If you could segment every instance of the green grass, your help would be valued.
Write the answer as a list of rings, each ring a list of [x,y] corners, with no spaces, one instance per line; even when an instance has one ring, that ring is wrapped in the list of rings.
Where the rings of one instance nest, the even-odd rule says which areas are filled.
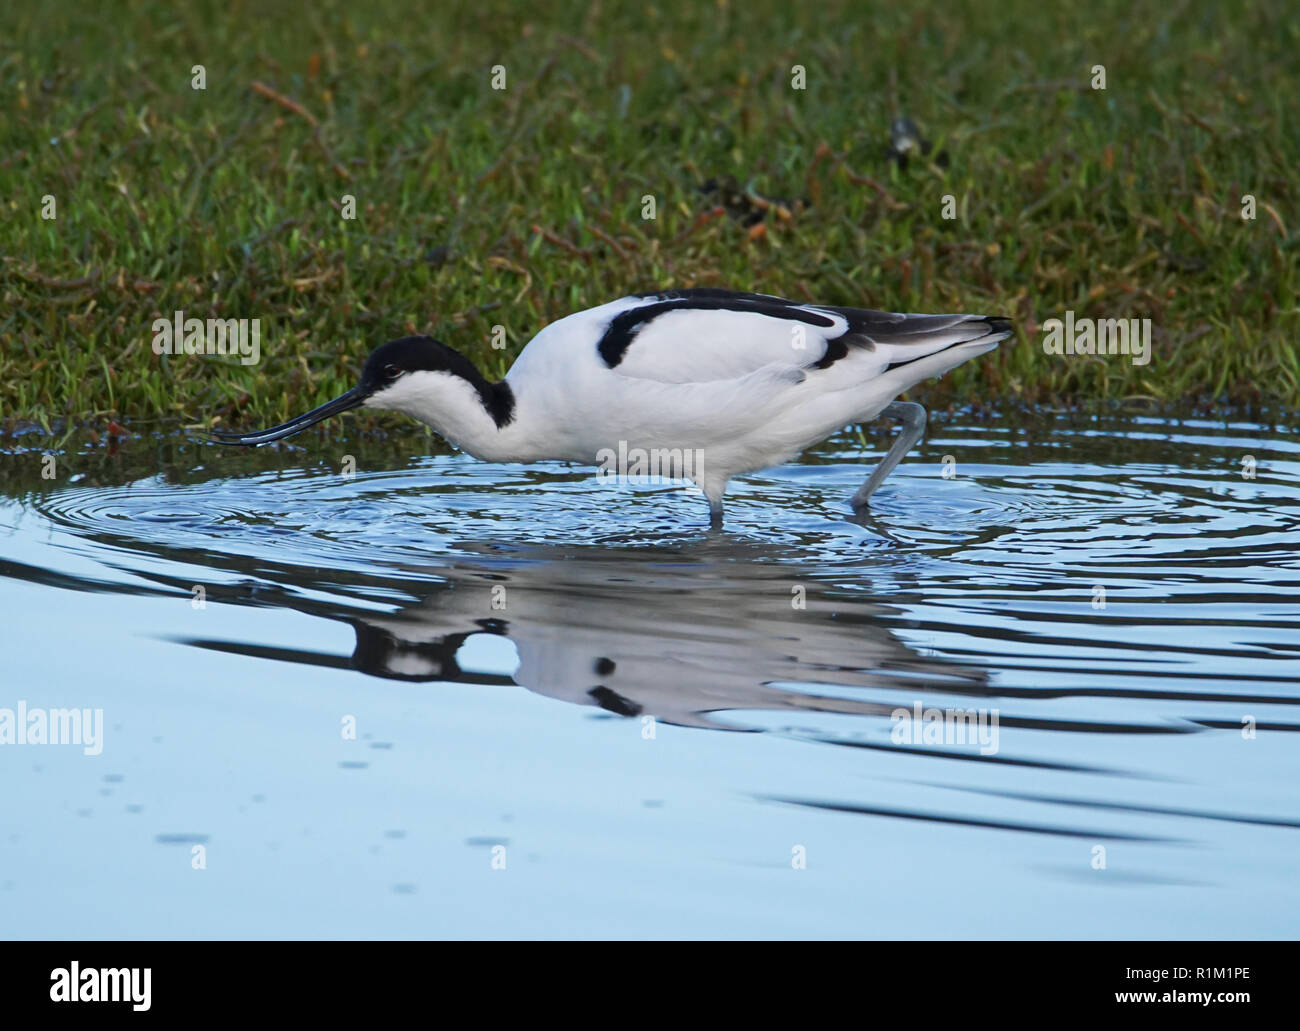
[[[536,330],[569,312],[652,286],[724,285],[834,303],[902,310],[1005,313],[1019,320],[1019,338],[922,391],[931,400],[1041,404],[1125,398],[1300,405],[1297,299],[1300,156],[1296,109],[1300,11],[1292,4],[1098,2],[1069,9],[1030,0],[880,6],[775,2],[595,4],[329,2],[301,5],[113,3],[15,0],[0,12],[0,428],[121,422],[129,429],[277,421],[347,389],[365,352],[391,336],[428,331],[499,375]],[[1150,317],[1156,351],[1150,364],[1044,355],[1038,325],[1068,309],[1098,318]],[[157,358],[150,349],[152,321],[182,308],[188,316],[261,318],[262,362],[250,368],[219,358]],[[929,156],[901,167],[884,154],[892,118],[908,114],[934,144]],[[699,187],[730,176],[751,200],[728,199]],[[252,88],[255,81],[299,105],[309,118]],[[956,196],[963,217],[941,218],[943,195]],[[1257,220],[1241,219],[1242,194],[1257,197]],[[192,65],[206,65],[207,90],[191,89]],[[1089,87],[1092,65],[1106,66],[1106,90]],[[343,194],[356,196],[356,220],[339,217]],[[791,89],[791,66],[806,67],[807,89]],[[505,65],[507,89],[491,89],[492,66]],[[490,348],[492,326],[505,326],[508,348]],[[56,197],[57,220],[40,218],[44,195]],[[656,197],[657,219],[642,220],[642,196]]]

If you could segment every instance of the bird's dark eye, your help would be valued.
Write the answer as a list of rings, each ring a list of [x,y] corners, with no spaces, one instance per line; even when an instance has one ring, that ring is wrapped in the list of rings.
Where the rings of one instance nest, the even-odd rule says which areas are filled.
[[[396,364],[389,363],[384,366],[382,370],[384,377],[390,380],[394,380],[402,374],[403,370]]]

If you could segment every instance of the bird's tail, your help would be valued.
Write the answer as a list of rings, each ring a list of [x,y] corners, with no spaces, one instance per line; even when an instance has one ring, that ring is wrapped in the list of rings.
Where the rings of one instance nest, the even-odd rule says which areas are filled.
[[[941,375],[972,357],[988,352],[1015,332],[1009,319],[996,316],[959,315],[894,315],[895,322],[874,326],[868,335],[871,345],[887,363],[883,374],[900,382],[899,392],[926,379]]]

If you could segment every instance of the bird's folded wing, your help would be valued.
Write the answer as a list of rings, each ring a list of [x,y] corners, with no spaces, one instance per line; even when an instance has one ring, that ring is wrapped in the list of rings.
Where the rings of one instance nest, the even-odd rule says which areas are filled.
[[[596,345],[604,364],[621,376],[667,383],[712,382],[742,378],[767,366],[782,365],[811,372],[830,367],[851,353],[875,352],[881,372],[893,363],[920,357],[987,332],[987,326],[975,326],[968,315],[915,315],[801,304],[777,297],[707,290],[669,292],[628,299],[628,305],[611,319]]]

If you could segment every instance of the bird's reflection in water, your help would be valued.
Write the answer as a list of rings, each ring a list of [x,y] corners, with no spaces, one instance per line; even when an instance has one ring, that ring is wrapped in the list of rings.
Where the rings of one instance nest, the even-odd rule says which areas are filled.
[[[743,722],[713,715],[754,710],[887,715],[922,692],[977,693],[987,680],[984,672],[918,653],[898,639],[881,620],[894,610],[873,600],[859,570],[848,587],[798,577],[799,566],[736,545],[715,543],[694,548],[527,548],[486,550],[433,569],[404,565],[400,582],[371,577],[375,589],[413,591],[411,576],[421,577],[422,599],[385,615],[332,604],[285,598],[286,605],[350,623],[357,635],[351,665],[369,675],[411,681],[517,684],[540,694],[630,717],[648,715],[679,726],[745,729]],[[458,656],[466,640],[476,634],[499,635],[514,644],[519,664],[512,677],[463,669]],[[341,657],[222,642],[191,641],[202,647],[337,666]]]

